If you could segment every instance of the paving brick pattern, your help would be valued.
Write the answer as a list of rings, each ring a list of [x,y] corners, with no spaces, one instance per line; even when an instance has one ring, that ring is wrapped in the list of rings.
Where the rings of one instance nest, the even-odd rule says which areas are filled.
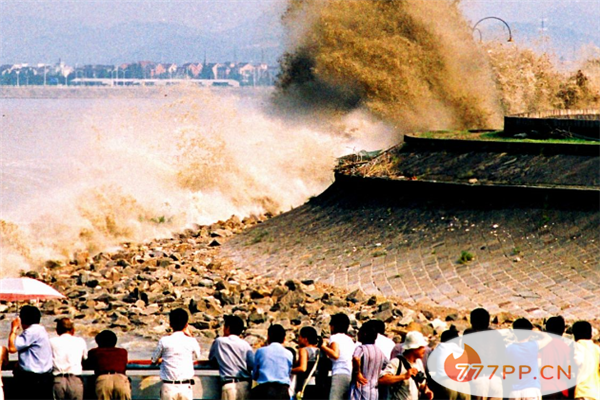
[[[265,275],[281,278],[313,279],[348,289],[361,288],[365,293],[399,297],[406,302],[463,309],[484,306],[492,313],[509,312],[533,318],[559,314],[569,319],[600,319],[600,210],[583,211],[508,207],[477,210],[448,207],[433,203],[421,204],[400,201],[375,203],[349,199],[347,194],[329,193],[303,206],[274,218],[227,242],[222,253],[234,259],[238,266]],[[458,262],[463,250],[472,253],[475,259],[464,264]]]

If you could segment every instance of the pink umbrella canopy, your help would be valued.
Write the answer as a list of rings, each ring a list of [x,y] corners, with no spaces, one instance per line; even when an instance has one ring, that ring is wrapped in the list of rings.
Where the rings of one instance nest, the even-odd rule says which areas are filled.
[[[7,301],[43,300],[64,298],[65,296],[43,282],[33,279],[23,277],[25,278],[10,278],[0,279],[0,300]]]

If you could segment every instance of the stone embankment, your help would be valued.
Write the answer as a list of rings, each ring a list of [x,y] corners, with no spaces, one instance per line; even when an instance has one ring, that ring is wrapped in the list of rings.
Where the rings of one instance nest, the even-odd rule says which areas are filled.
[[[350,290],[359,289],[368,294],[399,298],[413,307],[440,306],[466,311],[481,305],[497,316],[507,312],[532,318],[562,315],[570,321],[578,319],[599,320],[600,315],[600,184],[598,172],[600,153],[597,146],[583,154],[572,154],[570,146],[563,154],[556,145],[552,154],[545,154],[543,146],[517,145],[498,151],[480,142],[450,150],[434,149],[427,145],[407,143],[371,160],[356,157],[337,171],[335,183],[324,193],[304,205],[238,235],[224,246],[224,255],[232,258],[240,268],[276,278],[310,279]],[[487,146],[485,150],[477,151],[477,146]]]
[[[43,280],[65,294],[67,299],[42,302],[43,314],[75,318],[80,334],[90,336],[109,327],[153,342],[168,331],[167,313],[180,306],[190,310],[192,330],[205,345],[220,334],[223,314],[237,314],[247,321],[246,339],[257,347],[263,342],[270,323],[280,323],[289,329],[291,340],[298,328],[311,324],[326,334],[330,315],[342,311],[350,316],[354,327],[373,317],[386,321],[390,335],[398,338],[408,330],[418,329],[433,338],[453,323],[460,331],[468,326],[467,315],[472,308],[484,306],[492,313],[497,327],[506,327],[520,314],[539,324],[549,315],[563,315],[570,321],[587,318],[599,329],[600,289],[600,210],[596,207],[563,207],[559,204],[501,198],[472,199],[474,191],[419,191],[417,187],[388,185],[395,179],[381,180],[347,176],[303,206],[273,218],[254,217],[241,220],[236,217],[207,226],[197,226],[170,238],[141,243],[124,243],[118,251],[90,255],[78,253],[69,264],[49,261],[41,270],[27,275]],[[8,318],[15,309],[15,304],[1,304],[0,318]],[[516,163],[507,158],[504,166]],[[462,157],[462,164],[474,158]]]
[[[400,336],[407,330],[418,329],[427,334],[439,333],[452,324],[463,330],[468,326],[466,314],[450,309],[425,307],[409,307],[396,299],[364,294],[361,290],[348,291],[316,282],[308,278],[301,280],[269,277],[238,268],[231,261],[220,257],[220,246],[249,227],[262,225],[267,217],[240,219],[233,217],[210,226],[199,226],[176,235],[172,238],[157,240],[141,244],[125,243],[120,250],[110,253],[100,253],[90,258],[87,254],[79,254],[68,264],[50,261],[39,271],[29,271],[27,275],[44,281],[66,295],[67,299],[45,301],[40,304],[43,315],[68,316],[75,319],[79,334],[90,337],[104,329],[112,329],[153,342],[168,332],[168,311],[178,307],[185,307],[191,314],[191,330],[205,346],[222,331],[222,315],[233,314],[241,316],[247,323],[246,340],[257,347],[265,341],[268,327],[271,323],[279,323],[290,330],[290,340],[301,326],[312,325],[327,333],[330,315],[339,312],[347,313],[353,321],[353,326],[372,318],[378,318],[388,322],[391,336]],[[1,318],[10,318],[16,310],[16,304],[1,304]],[[503,314],[500,322],[509,322],[511,317]]]

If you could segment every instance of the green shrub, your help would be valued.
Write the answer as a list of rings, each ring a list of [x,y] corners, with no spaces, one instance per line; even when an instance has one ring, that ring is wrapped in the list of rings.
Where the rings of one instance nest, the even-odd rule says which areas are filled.
[[[461,264],[465,264],[473,260],[475,255],[467,251],[462,251],[460,257],[458,261]]]

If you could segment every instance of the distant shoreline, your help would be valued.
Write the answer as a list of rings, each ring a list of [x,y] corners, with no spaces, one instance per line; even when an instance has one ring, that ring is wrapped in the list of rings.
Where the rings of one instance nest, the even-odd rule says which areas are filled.
[[[165,97],[169,95],[180,94],[185,91],[231,91],[241,92],[256,91],[267,91],[272,89],[272,87],[243,87],[239,88],[223,87],[206,88],[202,87],[185,85],[175,85],[173,86],[135,87],[101,87],[79,86],[0,86],[0,99],[68,99],[78,98],[82,99],[107,98],[115,97],[120,98],[152,98]]]

